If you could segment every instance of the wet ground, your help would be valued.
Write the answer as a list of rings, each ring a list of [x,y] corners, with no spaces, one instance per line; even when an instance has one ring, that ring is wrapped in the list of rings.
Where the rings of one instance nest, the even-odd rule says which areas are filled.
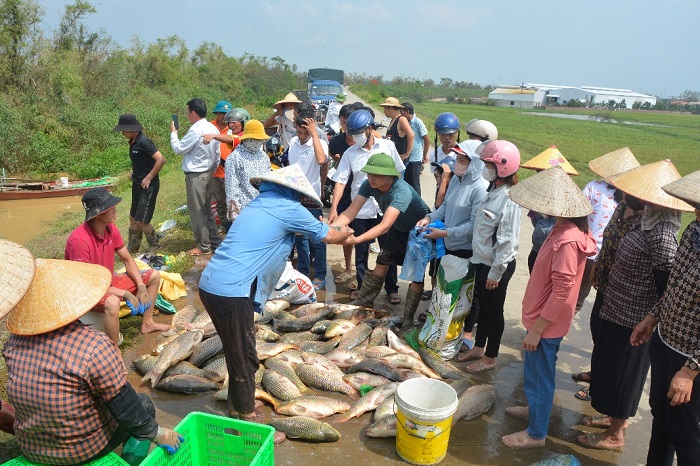
[[[532,229],[528,220],[524,215],[516,273],[510,283],[506,305],[506,327],[496,370],[476,375],[465,375],[473,384],[488,383],[497,386],[498,397],[492,409],[474,420],[458,422],[453,428],[446,457],[441,465],[528,465],[556,454],[573,454],[585,465],[636,465],[645,463],[651,420],[647,396],[643,396],[638,415],[630,421],[624,453],[592,450],[577,446],[576,437],[582,433],[601,430],[580,425],[581,416],[594,414],[589,402],[580,401],[573,396],[579,386],[571,380],[571,373],[588,368],[591,352],[590,332],[587,325],[594,296],[593,291],[582,310],[576,317],[570,333],[563,341],[558,356],[555,400],[546,447],[527,450],[514,450],[500,443],[500,436],[525,429],[527,423],[506,416],[504,411],[507,406],[524,405],[522,352],[520,346],[525,333],[520,321],[520,304],[528,278],[527,265]],[[336,443],[317,444],[288,440],[275,447],[275,463],[279,465],[378,464],[406,464],[396,455],[394,439],[375,439],[366,437],[363,432],[370,422],[370,413],[345,423],[334,423],[332,417],[326,420],[341,432],[342,438]],[[136,389],[150,394],[158,410],[157,420],[164,426],[174,427],[188,412],[197,411],[226,415],[225,402],[215,401],[211,393],[199,395],[181,395],[152,390],[140,382],[140,377],[131,369],[129,379]],[[185,278],[188,282],[188,296],[175,302],[177,309],[189,304],[201,305],[197,297],[196,282],[206,260],[199,257],[195,269]],[[327,290],[319,293],[319,301],[326,302],[336,301],[347,302],[349,290],[343,285],[335,286],[329,274]],[[337,275],[342,269],[342,250],[340,246],[328,246],[329,273]],[[148,351],[157,343],[157,335],[147,335],[138,347],[124,353],[126,362]],[[392,309],[395,314],[402,315],[403,305],[390,305],[382,292],[374,307]],[[434,193],[434,179],[426,169],[421,178],[424,193]],[[402,298],[406,294],[407,282],[400,282]],[[419,312],[428,307],[428,302],[422,302]],[[157,320],[168,321],[169,317],[160,315]],[[270,408],[265,408],[265,412],[272,416]]]

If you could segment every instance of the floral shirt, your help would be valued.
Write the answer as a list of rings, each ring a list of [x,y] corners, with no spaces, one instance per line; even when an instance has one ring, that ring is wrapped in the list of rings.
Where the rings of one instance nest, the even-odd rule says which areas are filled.
[[[228,156],[225,168],[225,185],[227,205],[231,206],[232,200],[234,204],[231,212],[233,219],[254,198],[258,195],[258,190],[250,184],[250,178],[264,175],[270,172],[271,166],[269,158],[261,149],[258,151],[252,151],[240,143],[233,152]]]
[[[688,357],[685,365],[691,369],[696,371],[700,370],[700,223],[696,220],[689,224],[682,237],[674,265],[671,271],[667,287],[665,292],[650,313],[661,320],[658,329],[661,338],[667,345],[676,351]]]
[[[604,231],[616,209],[618,203],[614,198],[616,189],[602,180],[595,180],[588,183],[582,191],[584,195],[588,198],[593,208],[593,212],[588,215],[588,225],[593,237],[596,240],[597,250],[599,254],[602,246]],[[591,257],[587,259],[597,261],[598,254]]]

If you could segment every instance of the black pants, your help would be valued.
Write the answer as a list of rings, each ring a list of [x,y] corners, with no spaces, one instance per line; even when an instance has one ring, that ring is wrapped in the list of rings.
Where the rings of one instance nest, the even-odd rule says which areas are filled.
[[[420,197],[421,193],[420,182],[420,177],[422,162],[407,162],[405,166],[404,179],[418,194]]]
[[[505,326],[504,309],[507,287],[516,267],[516,260],[514,259],[508,265],[497,287],[491,290],[486,290],[486,282],[491,266],[482,264],[475,264],[475,293],[479,302],[478,324],[475,342],[475,346],[486,348],[485,356],[493,358],[498,356],[501,340]]]
[[[531,250],[530,254],[528,256],[528,269],[530,274],[531,274],[538,255],[538,251]]]
[[[254,412],[255,396],[255,373],[259,367],[259,362],[255,345],[254,308],[253,301],[249,298],[234,298],[217,296],[200,289],[200,298],[206,310],[210,316],[217,332],[222,340],[229,377],[228,399],[227,404],[229,413],[250,414]]]
[[[362,282],[368,266],[369,248],[372,242],[368,242],[360,243],[355,245],[355,264],[358,289],[361,289]],[[354,231],[356,237],[363,234],[378,224],[380,220],[378,217],[373,219],[354,219],[350,226]],[[394,293],[398,292],[398,275],[396,266],[390,266],[384,281],[385,285],[385,289],[387,293]],[[383,238],[380,236],[380,246],[383,242]]]
[[[591,273],[596,262],[588,259],[586,261],[583,277],[577,300],[576,307],[576,311],[580,310],[584,303],[586,298],[589,294],[592,288]]]
[[[667,395],[671,381],[676,373],[684,366],[687,358],[666,345],[654,330],[649,350],[651,361],[651,381],[649,401],[653,417],[650,442],[647,459],[647,465],[672,465],[675,453],[678,466],[695,465],[700,464],[700,381],[696,378],[693,384],[690,402],[675,406],[671,406]]]

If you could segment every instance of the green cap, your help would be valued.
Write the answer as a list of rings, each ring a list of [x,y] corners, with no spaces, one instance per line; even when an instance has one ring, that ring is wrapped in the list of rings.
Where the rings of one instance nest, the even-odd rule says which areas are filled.
[[[346,96],[344,93],[340,92],[335,95],[335,100],[339,102],[340,103],[344,103],[346,100]]]
[[[226,113],[230,110],[232,109],[232,104],[229,102],[225,100],[221,100],[216,103],[212,113]]]
[[[395,166],[393,159],[388,155],[384,153],[378,153],[371,156],[366,164],[361,171],[370,174],[383,175],[399,177],[400,175]]]

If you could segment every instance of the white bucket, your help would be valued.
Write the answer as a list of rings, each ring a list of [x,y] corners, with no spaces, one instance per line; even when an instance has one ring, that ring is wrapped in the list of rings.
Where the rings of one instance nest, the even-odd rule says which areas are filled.
[[[396,450],[400,457],[411,464],[422,465],[430,465],[439,463],[446,455],[452,423],[452,417],[457,407],[458,402],[457,395],[453,388],[444,382],[438,380],[426,378],[416,378],[402,382],[396,391],[395,400],[397,408],[397,425]]]
[[[67,177],[60,177],[59,180],[60,187],[64,188],[68,188],[69,186],[69,178]]]

